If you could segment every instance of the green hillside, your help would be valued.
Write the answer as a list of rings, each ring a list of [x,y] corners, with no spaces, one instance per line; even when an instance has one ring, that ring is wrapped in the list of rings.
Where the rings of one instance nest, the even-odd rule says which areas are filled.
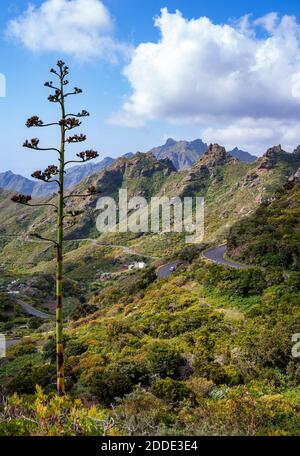
[[[113,417],[114,423],[109,435],[150,435],[300,435],[299,362],[291,356],[291,335],[299,331],[300,303],[299,282],[265,274],[255,269],[244,271],[225,270],[218,266],[206,264],[196,259],[193,264],[180,269],[169,279],[157,280],[151,269],[123,277],[108,283],[93,296],[90,303],[97,311],[80,319],[76,317],[66,325],[67,387],[70,403],[51,400],[55,373],[53,337],[38,331],[20,345],[10,349],[8,361],[0,367],[0,380],[7,395],[17,392],[22,395],[21,399],[11,398],[6,414],[10,417],[9,424],[0,423],[0,435],[8,432],[42,434],[51,431],[54,435],[60,432],[61,426],[60,418],[51,425],[52,416],[65,417],[63,433],[75,433],[71,416],[85,416],[80,425],[83,433],[103,433],[103,427],[93,428],[93,418],[100,418],[107,422]],[[30,406],[30,394],[34,393],[37,382],[49,396],[35,396],[35,407]],[[70,406],[75,397],[87,404],[94,404],[92,408],[79,402]],[[41,409],[47,405],[42,420]],[[72,409],[65,415],[66,407]],[[24,418],[18,418],[21,410]]]
[[[299,179],[288,183],[275,193],[274,197],[260,206],[251,216],[244,219],[233,226],[229,234],[228,243],[229,253],[231,257],[253,264],[258,264],[263,266],[280,267],[285,269],[296,270],[300,270],[300,184]]]
[[[78,224],[67,227],[64,257],[64,311],[67,395],[64,399],[55,397],[54,320],[33,318],[21,311],[20,300],[53,316],[55,259],[53,246],[32,236],[36,232],[52,239],[54,233],[55,215],[47,208],[35,209],[12,205],[9,192],[0,192],[1,241],[0,264],[2,273],[0,302],[1,310],[0,328],[12,338],[19,337],[21,342],[9,348],[7,358],[0,360],[1,391],[7,398],[6,407],[1,409],[0,434],[37,435],[201,435],[300,435],[300,375],[298,359],[292,356],[293,335],[300,332],[299,225],[299,180],[290,181],[300,165],[298,148],[292,155],[275,146],[255,163],[246,164],[232,157],[219,145],[211,145],[201,159],[188,170],[177,172],[169,160],[158,160],[150,154],[137,154],[132,157],[119,159],[106,169],[88,178],[73,190],[67,207],[85,211],[78,218]],[[147,234],[135,233],[100,235],[96,229],[96,199],[91,197],[83,201],[74,196],[92,185],[105,196],[117,196],[119,188],[127,188],[130,196],[204,196],[206,203],[206,234],[203,243],[197,246],[186,245],[184,234]],[[204,261],[200,254],[206,246],[225,240],[228,235],[229,255],[252,266],[242,270],[230,269]],[[159,279],[156,273],[158,267],[174,260],[183,262],[170,277]],[[143,271],[128,270],[128,265],[141,259],[148,265]]]

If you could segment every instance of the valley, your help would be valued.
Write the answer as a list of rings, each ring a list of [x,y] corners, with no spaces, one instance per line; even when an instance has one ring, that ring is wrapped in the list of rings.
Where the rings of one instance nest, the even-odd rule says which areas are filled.
[[[67,205],[81,210],[76,224],[66,227],[64,247],[64,324],[66,359],[67,398],[65,404],[69,415],[80,416],[80,431],[86,435],[127,435],[131,432],[137,435],[181,435],[300,435],[299,362],[291,357],[292,335],[300,331],[299,244],[299,199],[297,171],[300,167],[299,147],[291,154],[276,146],[252,163],[241,162],[216,144],[210,146],[191,167],[178,171],[169,158],[159,159],[147,152],[119,158],[104,169],[87,177],[71,190]],[[3,189],[0,194],[1,248],[0,256],[1,278],[1,332],[8,336],[7,357],[0,362],[1,391],[9,398],[9,426],[0,421],[0,433],[48,435],[53,409],[62,405],[54,405],[55,345],[53,334],[55,253],[52,245],[35,237],[35,233],[51,239],[55,220],[49,208],[15,207],[10,201],[12,193]],[[91,184],[105,196],[117,196],[119,188],[126,188],[130,196],[205,196],[205,237],[199,245],[186,244],[184,233],[98,233],[95,226],[97,213],[95,196],[79,202],[75,196]],[[32,411],[30,404],[32,396],[38,404],[48,404],[45,419]],[[72,435],[76,433],[71,419],[66,419],[65,432]],[[142,270],[128,268],[138,262],[145,265]],[[61,425],[58,421],[51,432],[55,434]],[[52,195],[40,201],[52,204]],[[284,236],[286,248],[283,256],[281,240]]]

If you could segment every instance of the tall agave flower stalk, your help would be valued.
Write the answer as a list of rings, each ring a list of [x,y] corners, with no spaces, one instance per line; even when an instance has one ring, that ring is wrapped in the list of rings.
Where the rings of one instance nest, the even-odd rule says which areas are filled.
[[[66,79],[70,71],[63,61],[58,61],[56,70],[53,68],[49,71],[54,75],[58,82],[56,85],[51,81],[44,85],[54,91],[48,98],[49,102],[58,104],[60,108],[60,118],[58,122],[45,123],[37,116],[33,116],[27,120],[26,125],[28,128],[35,127],[46,127],[55,126],[59,127],[60,133],[60,147],[40,147],[40,141],[37,137],[30,140],[26,140],[23,146],[27,148],[42,151],[52,151],[57,153],[58,161],[57,165],[49,165],[44,171],[38,170],[33,173],[32,177],[47,183],[56,183],[58,188],[57,199],[57,203],[47,202],[32,203],[31,195],[16,194],[11,200],[22,205],[37,207],[44,206],[52,207],[57,215],[57,234],[56,239],[48,239],[37,233],[31,235],[46,242],[52,242],[56,249],[57,254],[56,279],[56,350],[57,372],[57,394],[62,397],[65,393],[64,360],[63,327],[63,258],[64,226],[66,218],[71,217],[75,223],[75,220],[83,211],[71,210],[66,210],[66,199],[72,197],[89,197],[97,193],[94,187],[87,188],[86,194],[78,195],[71,194],[67,195],[65,193],[64,180],[66,165],[73,163],[83,163],[99,157],[98,152],[91,150],[83,151],[77,154],[77,159],[69,161],[65,159],[66,145],[83,142],[86,140],[86,136],[82,134],[68,135],[69,131],[80,126],[81,122],[80,118],[89,116],[88,112],[84,110],[76,114],[70,114],[66,113],[66,98],[70,96],[82,93],[81,89],[75,87],[73,91],[68,92],[66,88],[70,82]]]

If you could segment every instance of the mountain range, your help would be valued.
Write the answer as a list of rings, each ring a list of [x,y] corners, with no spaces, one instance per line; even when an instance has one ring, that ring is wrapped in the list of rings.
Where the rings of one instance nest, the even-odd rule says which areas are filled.
[[[176,170],[182,170],[190,168],[204,154],[208,147],[200,138],[193,141],[179,141],[169,138],[164,145],[151,149],[148,153],[153,154],[156,158],[161,159],[167,158],[171,160]],[[12,190],[35,197],[44,197],[56,192],[56,184],[46,184],[43,182],[36,182],[23,176],[15,174],[11,171],[7,171],[0,173],[0,188],[8,190]],[[91,163],[71,167],[66,171],[65,182],[66,188],[70,188],[80,183],[86,177],[98,172],[112,164],[115,160],[111,157],[107,157],[95,164]],[[229,152],[234,157],[248,163],[255,161],[258,157],[236,148]],[[127,153],[122,157],[130,158],[134,153]]]
[[[0,188],[19,192],[34,197],[44,197],[56,192],[57,187],[55,183],[51,183],[37,182],[20,175],[15,174],[11,171],[8,171],[0,173]],[[98,163],[88,163],[81,165],[71,167],[66,171],[65,182],[66,188],[69,188],[81,182],[84,177],[97,172],[106,167],[114,161],[111,157],[107,157]]]
[[[285,152],[280,146],[272,147],[261,157],[252,163],[246,163],[234,157],[226,151],[224,147],[215,144],[209,146],[200,159],[187,169],[178,172],[170,158],[158,159],[151,153],[138,153],[115,160],[107,167],[91,175],[71,189],[70,198],[68,198],[66,210],[78,210],[82,212],[75,225],[71,224],[65,228],[65,239],[71,240],[100,237],[96,227],[97,210],[95,197],[91,197],[82,200],[71,196],[75,194],[82,194],[88,186],[94,186],[101,195],[117,198],[119,188],[126,188],[129,196],[142,196],[148,198],[165,196],[170,197],[201,196],[205,197],[205,242],[224,242],[231,227],[242,218],[254,212],[260,204],[269,198],[296,173],[300,166],[300,147],[292,153]],[[21,207],[11,204],[11,193],[3,190],[0,193],[0,221],[2,236],[2,250],[0,254],[0,262],[18,263],[31,262],[38,264],[41,258],[46,259],[43,253],[43,244],[37,243],[27,251],[27,243],[20,245],[9,238],[11,233],[24,237],[37,232],[48,238],[52,238],[55,230],[55,214],[49,209]],[[101,234],[100,239],[111,244],[128,244],[141,253],[162,257],[183,247],[185,243],[185,233],[171,233],[165,236],[159,236],[149,233],[144,235],[133,233]],[[74,260],[81,252],[75,249],[70,254]],[[47,203],[56,203],[51,195],[46,198]]]
[[[154,148],[149,151],[159,159],[164,158],[169,158],[173,163],[177,170],[182,170],[191,167],[196,161],[200,159],[208,148],[208,144],[204,143],[200,138],[193,141],[176,141],[172,138],[169,138],[164,145]],[[250,163],[254,162],[257,158],[257,157],[236,147],[228,153],[238,159],[245,162]]]

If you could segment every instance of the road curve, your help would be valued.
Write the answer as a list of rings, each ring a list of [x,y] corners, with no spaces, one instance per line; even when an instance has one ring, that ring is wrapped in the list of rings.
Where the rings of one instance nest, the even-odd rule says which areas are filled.
[[[227,245],[223,245],[221,246],[215,247],[210,249],[203,253],[203,257],[206,259],[221,265],[227,266],[238,269],[245,269],[248,267],[243,265],[233,262],[235,261],[227,260],[224,256],[227,251]]]
[[[27,314],[34,316],[38,318],[44,319],[48,319],[52,318],[52,315],[46,313],[38,310],[34,308],[30,305],[24,302],[25,301],[17,300],[18,304],[24,309]]]
[[[163,278],[168,277],[172,274],[179,264],[179,261],[174,261],[169,263],[168,263],[161,266],[157,269],[156,273],[158,278]],[[174,270],[172,269],[175,268]]]

